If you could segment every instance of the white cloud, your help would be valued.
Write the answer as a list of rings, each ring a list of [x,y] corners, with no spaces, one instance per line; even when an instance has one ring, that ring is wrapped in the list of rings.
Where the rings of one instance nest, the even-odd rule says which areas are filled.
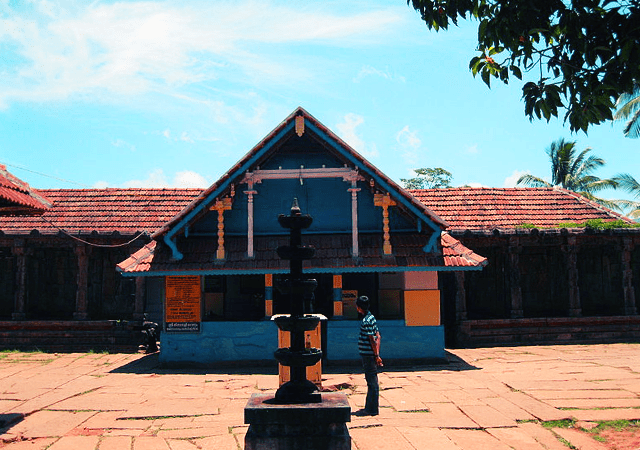
[[[105,189],[109,187],[109,185],[107,181],[97,181],[92,187],[92,188],[99,189]]]
[[[125,182],[121,187],[126,188],[166,188],[171,187],[162,169],[157,168],[150,172],[148,176],[145,180],[130,180]]]
[[[205,177],[196,172],[187,170],[176,172],[171,181],[160,167],[149,172],[147,178],[142,180],[130,180],[123,183],[117,187],[126,188],[207,188],[211,183]],[[93,188],[106,188],[110,186],[108,182],[104,181],[99,181],[94,184]]]
[[[205,177],[195,172],[191,171],[183,171],[176,173],[173,183],[174,187],[195,188],[205,188],[212,184],[208,182]]]
[[[378,151],[376,145],[366,145],[364,140],[357,133],[356,128],[363,124],[365,121],[363,117],[354,113],[349,113],[344,116],[344,121],[336,125],[337,134],[347,143],[357,151],[357,152],[366,157],[374,157],[378,156]]]
[[[323,4],[300,5],[287,3],[276,4],[268,0],[244,0],[240,2],[200,2],[194,7],[175,1],[135,1],[107,3],[94,2],[87,6],[74,2],[61,5],[49,0],[31,0],[34,6],[3,6],[6,12],[0,20],[0,43],[11,65],[0,63],[0,107],[7,107],[12,101],[38,101],[65,100],[73,96],[102,101],[130,100],[132,96],[144,94],[178,95],[209,101],[213,89],[202,89],[202,84],[214,86],[219,79],[233,83],[238,93],[257,83],[289,83],[293,80],[319,78],[311,64],[300,64],[300,57],[283,58],[283,45],[318,44],[333,46],[356,46],[363,43],[380,42],[385,31],[397,26],[402,19],[399,7],[332,12]],[[314,60],[312,55],[299,55]]]
[[[383,71],[368,65],[362,67],[357,76],[353,78],[353,82],[357,83],[361,82],[364,78],[368,77],[373,76],[385,79],[384,80],[405,82],[406,81],[403,76],[395,75],[391,74],[388,69]]]
[[[213,142],[219,140],[213,137],[192,137],[186,130],[180,133],[179,137],[174,135],[169,128],[162,131],[157,131],[151,132],[151,134],[163,136],[167,141],[172,142],[185,142],[193,145],[197,141]]]
[[[505,179],[503,183],[503,187],[508,188],[517,186],[517,182],[520,177],[530,172],[526,171],[514,170],[512,174]]]
[[[188,132],[182,132],[181,136],[180,137],[180,141],[186,142],[189,143],[195,143],[194,139],[190,137],[187,133]]]
[[[406,164],[410,166],[415,167],[419,161],[419,150],[422,144],[421,139],[417,136],[417,131],[412,131],[407,124],[397,133],[395,138]]]
[[[474,155],[479,153],[478,145],[477,144],[473,144],[473,145],[468,146],[465,152],[468,154],[472,154]]]
[[[121,139],[117,139],[111,143],[114,147],[127,149],[131,151],[135,151],[136,149],[135,145],[129,143]]]

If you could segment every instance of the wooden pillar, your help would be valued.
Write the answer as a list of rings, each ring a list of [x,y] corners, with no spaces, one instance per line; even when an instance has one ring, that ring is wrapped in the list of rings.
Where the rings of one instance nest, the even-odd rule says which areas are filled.
[[[265,274],[265,306],[264,304],[265,312],[265,317],[269,317],[273,316],[273,274]]]
[[[231,210],[232,206],[232,200],[229,196],[221,200],[219,199],[215,202],[214,206],[211,207],[210,210],[215,210],[218,214],[218,246],[216,254],[216,259],[220,260],[225,259],[224,238],[224,211]]]
[[[522,248],[519,244],[518,237],[510,237],[508,243],[509,279],[511,303],[510,318],[523,318],[524,316],[521,282],[519,258]]]
[[[374,205],[382,207],[383,211],[383,255],[392,255],[392,247],[390,241],[389,213],[388,210],[389,206],[393,206],[397,204],[393,201],[388,193],[386,194],[374,194]]]
[[[455,298],[456,306],[456,322],[467,320],[467,300],[465,284],[465,273],[461,271],[455,272],[456,286],[456,294]]]
[[[86,245],[80,244],[75,247],[74,250],[77,257],[78,265],[76,295],[76,309],[73,315],[75,320],[85,320],[89,319],[88,310],[88,257],[90,250]]]
[[[633,278],[633,273],[631,265],[631,254],[633,250],[633,245],[632,238],[628,236],[622,237],[622,257],[623,285],[624,307],[624,311],[625,315],[636,315],[637,311]]]
[[[578,256],[577,253],[576,236],[567,236],[566,245],[562,247],[565,254],[566,263],[568,272],[569,310],[569,315],[572,317],[578,317],[582,316],[581,302],[579,288],[579,275],[577,261]]]
[[[136,287],[135,292],[135,298],[133,318],[137,320],[142,320],[144,317],[145,309],[146,287],[146,278],[141,276],[135,277],[135,283]]]
[[[339,275],[333,275],[333,318],[343,318],[342,290],[342,275],[338,274]]]
[[[17,239],[13,241],[12,254],[16,256],[16,270],[15,274],[16,284],[16,289],[14,299],[14,310],[12,314],[12,320],[24,320],[26,317],[26,283],[27,261],[27,254],[28,252],[25,246],[25,241],[22,239]]]

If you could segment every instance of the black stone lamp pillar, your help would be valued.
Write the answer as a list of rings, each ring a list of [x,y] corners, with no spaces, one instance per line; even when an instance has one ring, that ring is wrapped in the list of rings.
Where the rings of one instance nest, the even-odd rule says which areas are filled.
[[[290,271],[289,278],[278,284],[277,289],[288,297],[291,314],[277,316],[273,319],[280,330],[291,332],[291,347],[278,349],[274,355],[280,364],[290,367],[290,381],[284,384],[275,393],[275,403],[292,404],[321,402],[322,398],[316,386],[306,378],[306,367],[314,365],[321,359],[322,350],[314,348],[305,348],[305,332],[315,329],[320,321],[319,317],[305,314],[317,284],[316,279],[304,279],[302,272],[302,261],[313,257],[316,249],[301,245],[301,230],[309,227],[314,219],[308,214],[302,215],[296,198],[294,199],[290,215],[279,214],[278,221],[282,227],[290,229],[290,245],[277,248],[279,257],[290,261]]]
[[[314,384],[306,379],[306,367],[316,364],[322,357],[321,349],[305,348],[305,332],[316,328],[322,316],[305,313],[317,284],[316,280],[302,278],[302,261],[312,257],[316,250],[301,245],[301,230],[310,226],[313,221],[310,215],[302,215],[295,199],[289,215],[281,215],[277,218],[282,227],[290,229],[290,245],[279,247],[277,251],[280,257],[290,261],[290,277],[275,286],[289,299],[291,314],[272,317],[280,329],[291,333],[291,347],[279,349],[275,352],[275,357],[282,365],[290,367],[291,379],[277,390],[275,394],[263,393],[253,393],[245,408],[245,423],[250,425],[245,438],[245,450],[285,449],[290,450],[351,450],[351,440],[346,423],[350,421],[350,409],[347,396],[341,392],[320,393]]]

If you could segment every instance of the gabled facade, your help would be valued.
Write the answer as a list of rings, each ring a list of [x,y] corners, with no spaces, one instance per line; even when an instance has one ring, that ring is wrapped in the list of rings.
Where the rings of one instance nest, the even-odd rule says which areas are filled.
[[[303,270],[319,282],[312,311],[329,317],[325,333],[327,359],[357,359],[356,336],[358,325],[339,319],[355,318],[354,296],[365,294],[372,299],[374,312],[381,322],[389,354],[396,358],[444,358],[444,334],[440,318],[440,293],[438,289],[438,271],[479,270],[486,264],[486,259],[470,251],[445,232],[447,223],[383,174],[303,109],[298,108],[222,177],[182,211],[152,235],[153,241],[117,266],[124,276],[165,277],[165,307],[167,328],[163,334],[161,357],[165,362],[210,361],[270,358],[275,345],[275,330],[265,319],[276,313],[288,313],[275,288],[279,277],[289,272],[288,261],[278,259],[276,248],[288,242],[288,231],[281,228],[276,220],[279,214],[287,213],[296,198],[303,213],[313,216],[313,224],[303,232],[303,243],[316,248],[315,256],[303,263]],[[179,313],[169,297],[177,290],[196,290],[202,295],[189,298],[192,306]],[[244,341],[246,332],[257,333],[249,349]],[[188,283],[188,287],[174,287],[173,283]],[[218,344],[232,341],[226,348]]]

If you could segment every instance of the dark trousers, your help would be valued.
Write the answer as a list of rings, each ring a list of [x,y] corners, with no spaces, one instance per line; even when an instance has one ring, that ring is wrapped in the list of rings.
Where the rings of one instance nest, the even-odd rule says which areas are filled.
[[[370,414],[379,414],[379,394],[378,371],[378,367],[376,364],[375,357],[361,355],[366,383],[368,388],[367,393],[365,407],[365,411]]]

